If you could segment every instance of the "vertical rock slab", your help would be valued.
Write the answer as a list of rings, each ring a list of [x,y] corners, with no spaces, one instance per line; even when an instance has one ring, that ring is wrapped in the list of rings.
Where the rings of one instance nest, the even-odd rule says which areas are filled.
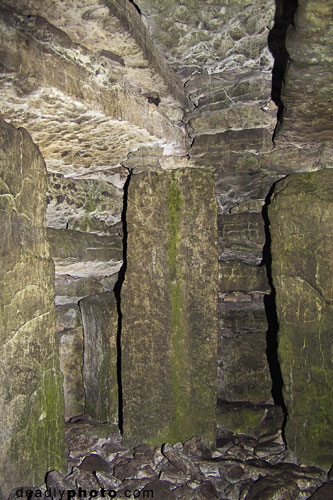
[[[68,420],[73,417],[84,413],[85,409],[85,396],[82,376],[83,366],[83,327],[77,327],[75,328],[68,328],[60,332],[59,352],[60,358],[60,369],[63,375],[64,381],[63,383],[65,408],[64,413],[65,419]]]
[[[329,468],[333,460],[333,420],[332,407],[333,393],[332,389],[333,375],[332,349],[333,299],[333,218],[333,170],[327,169],[316,172],[292,175],[277,184],[269,210],[270,227],[272,244],[272,275],[276,293],[276,302],[279,325],[278,342],[278,351],[284,384],[284,396],[289,415],[286,428],[286,437],[289,446],[303,462]]]
[[[49,247],[46,239],[45,214],[46,170],[41,154],[24,128],[18,130],[0,119],[0,249],[1,255],[0,278],[0,338],[1,344],[0,367],[0,471],[2,494],[6,496],[12,488],[27,484],[42,484],[46,471],[53,469],[62,469],[64,464],[63,402],[62,379],[59,369],[55,330],[54,287],[54,268],[49,252]]]
[[[200,169],[179,169],[170,171],[141,173],[133,176],[129,185],[127,212],[127,269],[122,290],[122,330],[121,341],[122,365],[123,426],[124,438],[129,442],[146,442],[154,445],[168,442],[185,441],[194,436],[199,436],[210,446],[215,444],[216,418],[217,324],[218,270],[217,235],[217,207],[214,188],[214,181],[211,173]]]
[[[82,315],[84,335],[83,380],[85,395],[85,411],[94,419],[102,422],[106,421],[117,424],[118,422],[118,397],[117,354],[117,343],[118,321],[117,306],[115,297],[113,292],[107,292],[83,298],[79,303]]]

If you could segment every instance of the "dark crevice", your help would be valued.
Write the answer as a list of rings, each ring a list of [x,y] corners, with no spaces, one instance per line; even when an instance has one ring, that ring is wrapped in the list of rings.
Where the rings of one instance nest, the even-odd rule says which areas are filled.
[[[282,407],[284,418],[282,426],[282,433],[284,438],[284,431],[288,415],[286,406],[283,397],[283,380],[278,355],[278,334],[279,326],[276,305],[276,292],[273,281],[272,274],[271,236],[270,229],[270,223],[268,215],[268,209],[276,183],[274,183],[267,196],[262,211],[262,216],[264,221],[265,231],[265,244],[263,250],[263,263],[266,267],[267,277],[271,291],[269,295],[265,295],[264,300],[265,311],[268,325],[266,336],[266,352],[272,383],[272,389],[271,391],[274,403],[275,404]]]
[[[285,73],[289,57],[286,47],[286,38],[289,26],[294,24],[293,23],[294,16],[298,6],[298,0],[276,0],[276,9],[273,28],[270,32],[268,39],[268,46],[274,58],[274,64],[272,74],[272,91],[271,96],[273,101],[278,107],[278,111],[277,115],[278,121],[278,126],[282,124],[283,105],[281,97],[282,86],[284,82]]]
[[[79,299],[78,306],[80,311],[82,326],[83,341],[82,358],[81,357],[82,364],[81,373],[83,385],[84,401],[84,412],[86,412],[87,404],[87,397],[85,381],[84,373],[85,365],[84,360],[85,356],[86,344],[86,335],[87,335],[85,322],[84,321],[84,316],[81,303],[82,298],[80,301]]]
[[[131,178],[132,172],[130,171],[124,186],[123,204],[123,208],[121,217],[123,234],[123,263],[119,273],[117,282],[114,288],[114,291],[117,303],[118,322],[117,335],[117,372],[118,394],[118,421],[120,432],[123,433],[123,403],[121,361],[121,344],[122,322],[121,299],[121,290],[125,277],[127,266],[127,221],[126,217],[128,197],[128,190]]]
[[[141,14],[141,10],[137,4],[132,0],[128,0],[135,8],[139,14],[140,16]]]

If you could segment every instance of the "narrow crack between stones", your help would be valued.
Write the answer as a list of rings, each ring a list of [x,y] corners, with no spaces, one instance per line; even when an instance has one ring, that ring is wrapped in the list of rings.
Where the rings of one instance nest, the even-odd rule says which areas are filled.
[[[131,3],[133,5],[139,14],[140,16],[141,14],[141,10],[137,4],[132,0],[128,0],[130,4]]]
[[[194,109],[197,109],[199,106],[199,104],[196,104],[192,99],[191,93],[186,90],[186,87],[189,82],[190,82],[193,75],[193,73],[192,73],[190,78],[184,82],[183,86],[184,90],[184,92],[190,103],[193,105]]]
[[[79,300],[78,305],[81,317],[82,327],[83,342],[82,344],[81,371],[82,383],[84,398],[84,411],[86,414],[87,402],[87,393],[86,389],[84,373],[85,367],[85,355],[86,345],[87,327],[84,320],[84,316],[82,308],[82,300],[83,299]],[[69,421],[71,420],[70,418]]]
[[[119,272],[118,279],[114,289],[115,296],[117,304],[118,323],[117,332],[117,372],[118,394],[118,423],[121,434],[123,433],[123,403],[122,380],[122,366],[121,345],[122,323],[121,298],[121,290],[125,277],[127,266],[127,218],[126,218],[128,198],[128,190],[132,174],[132,170],[129,169],[127,179],[124,185],[123,208],[121,216],[123,235],[123,264]]]
[[[282,123],[283,117],[283,104],[281,97],[282,86],[284,82],[287,65],[290,58],[286,48],[286,38],[288,29],[293,23],[294,16],[298,6],[298,0],[275,0],[276,5],[276,9],[273,27],[269,34],[268,41],[269,48],[274,58],[274,64],[272,72],[272,89],[271,96],[274,103],[278,106],[277,123],[273,136],[273,140]]]
[[[270,229],[270,221],[268,215],[268,209],[276,183],[274,183],[271,188],[266,198],[262,211],[262,216],[264,221],[265,233],[265,244],[263,250],[263,259],[262,264],[266,266],[267,278],[271,291],[269,295],[265,295],[264,300],[265,311],[268,325],[266,336],[266,352],[272,383],[272,388],[271,392],[274,403],[282,408],[284,416],[282,427],[282,435],[285,442],[285,428],[288,416],[287,408],[284,401],[283,394],[283,380],[278,355],[278,335],[279,325],[276,307],[276,292],[273,281],[272,274],[271,236]]]

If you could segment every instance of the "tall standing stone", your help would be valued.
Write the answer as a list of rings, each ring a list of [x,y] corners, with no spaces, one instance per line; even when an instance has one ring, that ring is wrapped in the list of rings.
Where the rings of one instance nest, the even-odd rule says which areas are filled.
[[[133,176],[129,186],[127,216],[127,269],[122,292],[122,369],[123,427],[125,440],[129,442],[146,442],[152,444],[167,442],[185,441],[193,436],[201,436],[209,446],[215,444],[216,420],[217,319],[218,271],[216,204],[213,178],[210,172],[199,169],[179,169],[170,171],[144,173]]]
[[[286,438],[289,446],[303,462],[329,468],[333,460],[333,414],[332,410],[333,390],[332,330],[333,318],[333,170],[328,169],[315,172],[292,175],[277,184],[269,211],[270,226],[272,245],[272,275],[276,293],[277,314],[279,323],[278,350],[284,384],[284,396],[289,415],[286,427]]]
[[[63,405],[62,380],[58,364],[58,349],[55,336],[54,281],[54,269],[46,239],[45,214],[46,170],[41,154],[24,128],[18,130],[0,119],[0,247],[1,255],[0,278],[0,336],[1,342],[0,373],[0,473],[2,494],[6,497],[14,487],[43,483],[46,471],[53,469],[62,469],[64,465]]]
[[[85,411],[94,419],[102,422],[107,421],[118,425],[118,385],[117,364],[118,360],[117,347],[118,320],[116,299],[113,292],[106,292],[97,295],[85,297],[80,302],[84,331],[83,381],[85,396]]]

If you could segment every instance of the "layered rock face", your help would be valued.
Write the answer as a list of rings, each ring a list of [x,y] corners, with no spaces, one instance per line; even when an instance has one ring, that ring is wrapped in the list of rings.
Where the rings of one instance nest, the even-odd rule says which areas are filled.
[[[1,236],[1,289],[0,293],[1,335],[0,388],[1,412],[1,447],[0,470],[2,495],[7,496],[13,487],[25,483],[42,482],[46,471],[53,467],[63,469],[65,457],[63,417],[64,407],[63,403],[62,380],[59,368],[55,330],[54,287],[54,268],[46,238],[45,215],[46,170],[44,162],[38,149],[24,129],[18,130],[1,120],[0,127]]]
[[[277,310],[279,325],[279,345],[278,350],[284,384],[284,396],[288,411],[288,419],[286,429],[286,438],[289,445],[299,459],[329,468],[332,460],[332,386],[333,368],[331,352],[331,332],[333,317],[332,279],[333,263],[332,249],[333,237],[332,212],[333,208],[333,170],[327,170],[290,176],[276,185],[269,212],[272,242],[272,270],[273,282],[276,290]],[[303,213],[311,213],[311,225]]]
[[[147,442],[153,444],[178,441],[199,434],[209,446],[214,446],[215,433],[217,330],[217,298],[218,288],[216,206],[212,174],[199,169],[177,169],[171,172],[160,172],[144,173],[132,176],[129,186],[127,215],[127,270],[122,292],[121,374],[122,382],[124,438],[130,442]]]

